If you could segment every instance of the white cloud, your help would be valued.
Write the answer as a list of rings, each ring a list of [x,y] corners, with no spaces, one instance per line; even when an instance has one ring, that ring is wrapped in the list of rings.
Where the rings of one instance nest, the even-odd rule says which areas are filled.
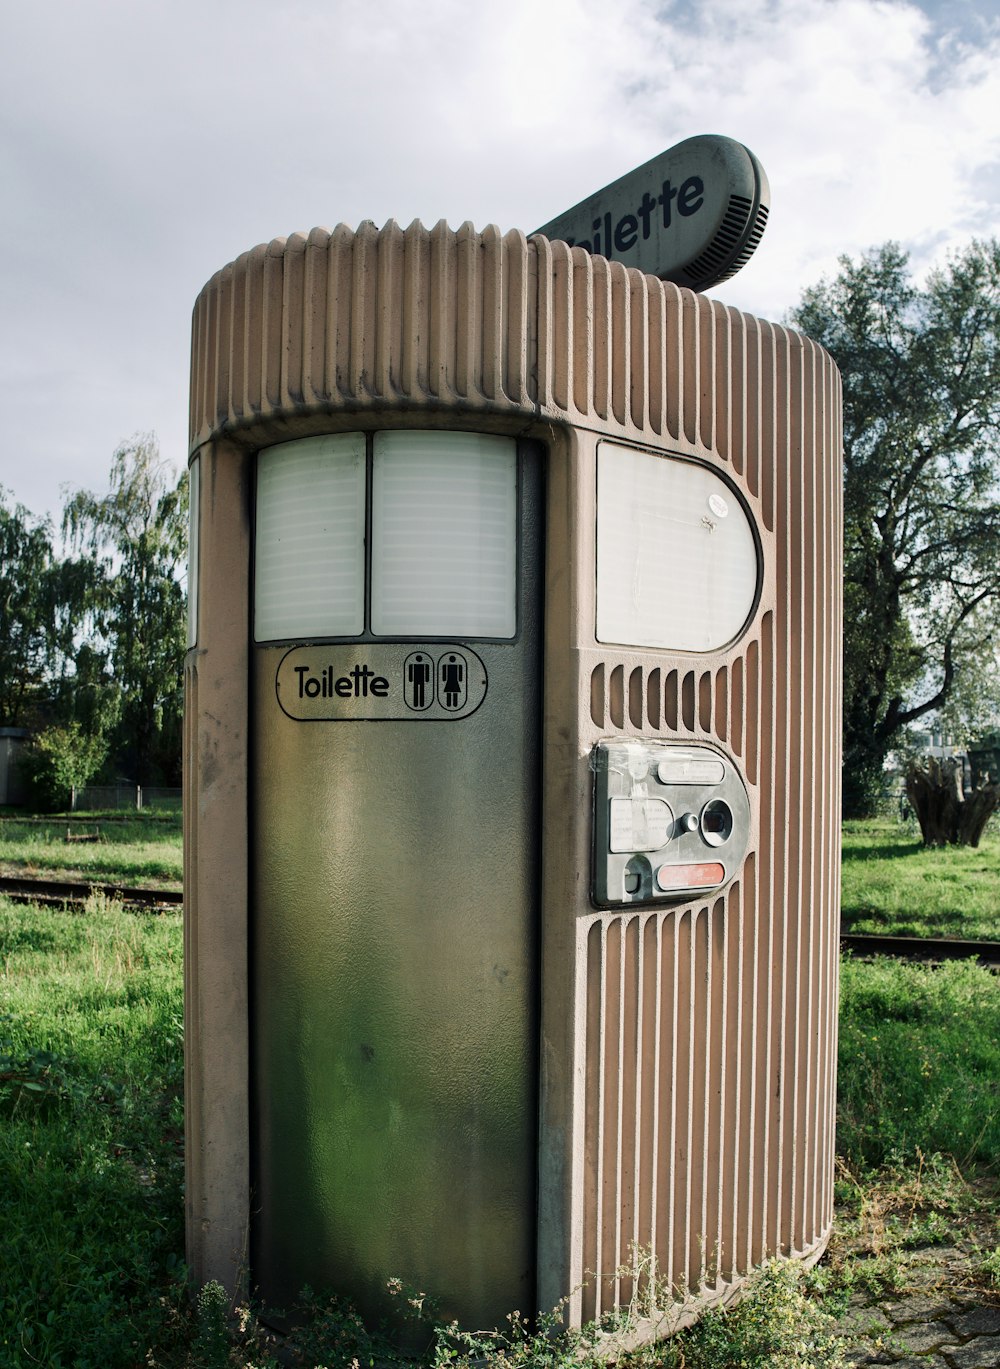
[[[0,394],[7,420],[0,481],[37,509],[56,508],[61,480],[101,485],[115,444],[134,430],[156,428],[166,451],[184,454],[189,312],[200,286],[218,267],[258,241],[322,223],[424,219],[531,228],[665,148],[695,133],[720,132],[744,141],[762,159],[773,188],[772,219],[755,259],[717,293],[737,306],[777,317],[838,257],[896,237],[925,265],[972,237],[995,233],[1000,166],[1000,28],[994,19],[977,45],[942,33],[932,14],[905,0],[718,0],[663,6],[647,0],[513,0],[506,6],[470,6],[457,0],[382,0],[377,9],[339,0],[220,0],[195,6],[194,0],[54,0],[8,10],[0,68],[0,173],[3,177]]]

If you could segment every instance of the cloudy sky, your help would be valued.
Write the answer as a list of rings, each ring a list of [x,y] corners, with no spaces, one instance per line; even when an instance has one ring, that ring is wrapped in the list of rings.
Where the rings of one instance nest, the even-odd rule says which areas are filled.
[[[479,5],[460,0],[119,0],[0,1],[0,382],[4,420],[0,454],[0,484],[35,512],[58,516],[64,484],[104,490],[113,449],[133,432],[154,430],[165,456],[185,460],[190,312],[201,286],[217,269],[260,241],[321,225],[447,220],[530,230],[652,156],[694,133],[722,133],[746,143],[762,161],[772,185],[772,216],[761,246],[747,268],[713,293],[737,307],[780,320],[805,286],[836,269],[836,259],[892,238],[903,242],[921,272],[970,239],[1000,233],[1000,19],[995,0],[521,0]]]

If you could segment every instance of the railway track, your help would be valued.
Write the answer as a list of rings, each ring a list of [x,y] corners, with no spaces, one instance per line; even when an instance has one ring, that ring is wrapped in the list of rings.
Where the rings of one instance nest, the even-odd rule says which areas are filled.
[[[93,881],[62,881],[18,875],[14,876],[0,876],[0,894],[16,902],[41,904],[66,908],[83,907],[91,896],[98,894],[121,903],[123,907],[154,912],[179,907],[183,904],[183,893],[179,890],[145,888]]]
[[[183,892],[178,890],[137,887],[94,881],[60,881],[20,876],[0,876],[0,894],[14,901],[69,907],[83,907],[89,897],[97,893],[120,902],[126,907],[149,911],[156,911],[183,906]],[[860,959],[880,955],[934,964],[970,958],[1000,970],[1000,942],[870,935],[841,932],[840,949]]]
[[[841,933],[840,940],[841,950],[848,952],[857,958],[864,959],[879,955],[932,964],[940,964],[950,961],[971,959],[1000,970],[1000,942],[899,936],[887,936]]]

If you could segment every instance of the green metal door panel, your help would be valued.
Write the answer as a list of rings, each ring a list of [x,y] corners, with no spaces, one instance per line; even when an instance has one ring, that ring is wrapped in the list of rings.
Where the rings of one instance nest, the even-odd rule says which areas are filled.
[[[283,710],[275,683],[287,646],[254,649],[254,745],[252,806],[254,1189],[251,1222],[251,1275],[265,1302],[288,1309],[304,1284],[348,1295],[366,1316],[379,1318],[399,1302],[386,1295],[386,1280],[397,1277],[440,1301],[442,1312],[469,1325],[492,1326],[513,1308],[534,1303],[537,1050],[537,919],[540,663],[538,472],[533,466],[521,478],[520,635],[511,643],[472,642],[470,654],[486,671],[485,697],[472,714],[452,718],[304,721]],[[392,655],[387,645],[362,642],[329,650],[338,672],[350,651],[377,664]]]

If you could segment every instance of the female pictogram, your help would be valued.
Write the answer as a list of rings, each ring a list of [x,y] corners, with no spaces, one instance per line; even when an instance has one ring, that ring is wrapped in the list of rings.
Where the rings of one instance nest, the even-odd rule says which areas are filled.
[[[452,712],[465,706],[467,694],[467,662],[460,652],[449,652],[438,661],[438,697],[443,706]]]

